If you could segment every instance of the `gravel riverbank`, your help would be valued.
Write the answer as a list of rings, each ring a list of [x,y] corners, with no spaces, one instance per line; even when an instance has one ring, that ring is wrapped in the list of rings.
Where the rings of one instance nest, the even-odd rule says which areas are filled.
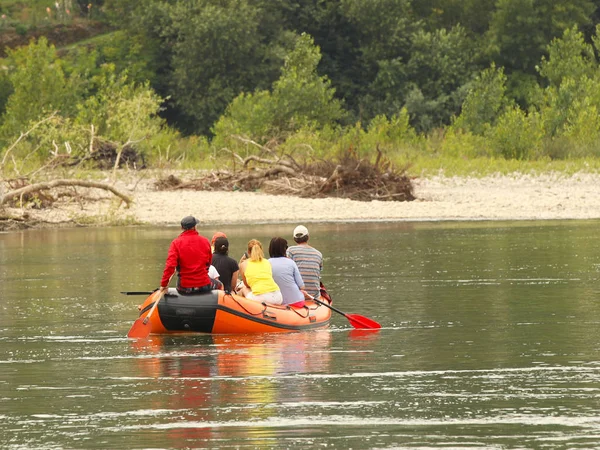
[[[582,173],[568,176],[562,174],[490,176],[482,178],[460,177],[434,177],[415,180],[415,193],[417,200],[410,202],[360,202],[334,198],[312,199],[243,192],[173,191],[156,191],[151,180],[132,182],[120,182],[115,186],[135,199],[131,208],[115,207],[116,197],[105,191],[89,191],[87,195],[100,198],[94,202],[88,197],[86,201],[65,201],[48,210],[27,210],[31,221],[40,221],[52,226],[71,222],[98,225],[113,223],[115,219],[124,219],[139,223],[158,225],[177,224],[183,216],[192,214],[206,224],[342,221],[420,221],[443,220],[533,220],[600,219],[600,175]],[[12,210],[16,215],[20,210]]]

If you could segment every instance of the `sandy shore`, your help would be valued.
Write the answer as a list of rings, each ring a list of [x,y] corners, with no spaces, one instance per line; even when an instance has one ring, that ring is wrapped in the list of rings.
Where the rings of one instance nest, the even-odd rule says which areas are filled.
[[[418,200],[411,202],[359,202],[342,199],[305,199],[287,196],[276,196],[258,193],[185,191],[155,191],[152,181],[117,183],[116,187],[134,198],[135,202],[130,208],[116,207],[115,197],[104,191],[91,192],[87,195],[100,197],[98,201],[76,202],[72,200],[50,210],[27,210],[31,219],[56,224],[68,222],[100,224],[122,219],[153,225],[177,224],[181,217],[192,214],[206,224],[341,221],[420,221],[443,220],[529,220],[600,219],[600,174],[578,174],[571,176],[552,174],[537,176],[516,174],[509,176],[493,176],[482,178],[457,178],[437,177],[415,180],[415,194]],[[23,211],[13,210],[16,215]]]

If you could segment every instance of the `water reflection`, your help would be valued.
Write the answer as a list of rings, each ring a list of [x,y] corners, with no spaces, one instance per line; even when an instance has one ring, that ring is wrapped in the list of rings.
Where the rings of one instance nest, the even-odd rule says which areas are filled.
[[[353,342],[358,343],[363,342],[367,342],[371,343],[378,339],[380,335],[380,329],[375,330],[367,329],[353,329],[348,332],[349,337]]]
[[[269,421],[274,413],[274,405],[287,402],[302,403],[309,394],[300,376],[310,374],[325,374],[331,371],[331,333],[328,329],[309,332],[271,334],[195,336],[153,336],[147,341],[137,340],[130,343],[135,353],[149,357],[136,359],[140,376],[160,380],[161,384],[175,385],[176,394],[151,395],[151,406],[153,410],[179,411],[178,425],[169,427],[168,434],[174,447],[182,440],[193,442],[199,440],[224,438],[218,424],[226,425],[234,415],[236,421],[256,422]],[[274,429],[257,427],[253,432],[261,437],[254,441],[255,445],[266,444],[269,437],[274,437]]]
[[[151,368],[141,367],[149,376],[158,377],[241,377],[282,375],[304,373],[327,372],[329,362],[329,348],[331,341],[331,332],[327,330],[317,330],[309,332],[231,335],[207,335],[199,337],[193,335],[171,336],[152,336],[147,340],[131,340],[130,344],[135,351],[155,355],[149,360],[140,359],[140,363],[150,364]],[[201,339],[201,344],[190,346],[188,341]]]
[[[149,363],[152,367],[149,372],[151,376],[172,377],[222,377],[226,378],[243,377],[261,377],[312,372],[327,372],[329,363],[328,350],[331,339],[329,329],[310,332],[246,335],[220,335],[204,336],[202,346],[186,347],[185,353],[181,352],[182,340],[194,338],[162,336],[153,336],[147,341],[132,341],[131,345],[135,347],[137,351],[150,352],[158,356],[149,360],[141,360],[144,364]]]

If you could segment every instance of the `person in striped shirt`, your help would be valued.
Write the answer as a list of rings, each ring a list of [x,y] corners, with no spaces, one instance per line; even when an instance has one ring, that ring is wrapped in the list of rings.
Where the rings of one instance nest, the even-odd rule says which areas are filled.
[[[308,294],[316,298],[320,297],[320,277],[323,266],[323,258],[321,252],[308,244],[309,236],[308,230],[304,225],[299,225],[294,229],[293,238],[297,245],[292,246],[287,249],[287,256],[293,260],[297,265],[305,285],[305,289]]]

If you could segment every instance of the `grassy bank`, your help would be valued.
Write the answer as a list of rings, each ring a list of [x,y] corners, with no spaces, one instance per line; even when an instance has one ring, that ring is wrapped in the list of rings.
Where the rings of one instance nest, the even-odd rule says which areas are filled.
[[[593,158],[553,161],[549,160],[531,161],[512,160],[488,158],[478,158],[470,159],[464,158],[442,157],[433,158],[429,157],[417,157],[410,160],[398,159],[397,163],[400,167],[408,165],[408,173],[412,176],[423,177],[427,178],[433,176],[441,175],[449,177],[483,177],[497,174],[502,175],[508,175],[512,173],[517,173],[537,175],[551,173],[560,173],[568,176],[578,173],[600,173],[600,159]]]
[[[467,177],[480,178],[488,176],[518,174],[542,175],[553,173],[561,174],[567,177],[579,173],[588,173],[595,174],[600,173],[600,159],[592,158],[553,161],[551,160],[531,161],[511,160],[491,158],[474,158],[415,156],[408,158],[404,155],[390,158],[395,168],[405,168],[408,176],[418,178],[431,178],[436,176],[453,177]],[[149,176],[160,178],[168,177],[171,172],[182,172],[190,177],[199,172],[232,168],[230,162],[223,159],[216,160],[212,158],[197,160],[185,159],[176,161],[163,160],[148,172]],[[103,177],[104,173],[96,172],[98,177]]]

